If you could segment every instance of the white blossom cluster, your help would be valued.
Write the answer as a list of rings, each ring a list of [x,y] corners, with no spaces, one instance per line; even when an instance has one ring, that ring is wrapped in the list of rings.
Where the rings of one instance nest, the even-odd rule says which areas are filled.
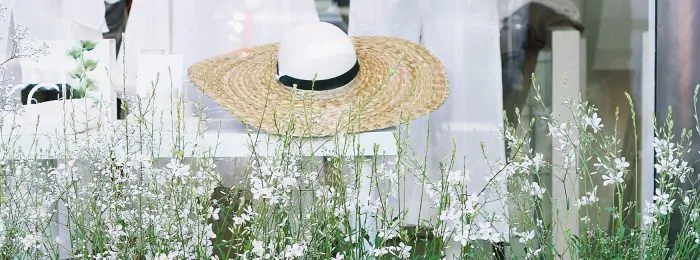
[[[66,250],[63,254],[100,259],[123,259],[135,255],[158,258],[164,255],[188,258],[197,255],[211,255],[211,238],[216,237],[206,219],[213,216],[208,201],[219,176],[212,174],[213,160],[201,162],[196,170],[181,161],[173,159],[164,167],[156,167],[152,158],[136,156],[122,158],[122,162],[112,163],[108,160],[70,161],[51,168],[42,168],[27,162],[16,162],[2,183],[4,195],[0,204],[0,226],[6,231],[12,230],[16,233],[0,232],[0,246],[11,246],[13,241],[21,247],[12,249],[39,258],[54,258]],[[66,229],[67,233],[56,232],[55,228]]]
[[[483,240],[494,242],[498,242],[503,241],[503,237],[498,231],[494,229],[490,222],[484,221],[477,221],[477,214],[483,202],[477,193],[468,194],[466,189],[469,178],[469,172],[455,170],[447,173],[447,177],[435,184],[425,184],[425,190],[428,196],[433,203],[433,207],[439,209],[437,220],[438,224],[434,230],[435,234],[447,241],[454,241],[459,243],[464,246],[470,241]]]
[[[389,254],[402,258],[408,258],[412,247],[405,244],[380,246],[375,244],[375,237],[384,242],[398,237],[401,222],[401,212],[388,206],[398,200],[398,186],[401,175],[397,170],[397,161],[378,162],[376,169],[369,171],[351,161],[343,162],[340,167],[344,169],[350,168],[354,174],[350,175],[343,171],[341,186],[331,184],[312,167],[303,163],[307,161],[292,148],[281,155],[254,158],[254,163],[247,179],[253,203],[233,216],[234,225],[243,228],[239,232],[252,234],[251,249],[237,256],[246,259],[303,259],[307,257],[322,255],[329,258],[344,259],[350,255],[371,255],[377,257]],[[321,252],[309,252],[310,240],[317,239],[318,232],[337,232],[343,235],[341,241],[368,245],[354,252],[340,252],[328,255]],[[272,226],[277,227],[287,226],[293,228],[289,231],[281,233],[268,231]],[[366,239],[361,232],[369,232],[370,238]],[[301,237],[301,240],[289,240],[288,237]],[[328,221],[333,219],[337,224],[329,225]],[[345,223],[343,219],[349,220],[352,224]],[[360,160],[359,164],[368,163]]]
[[[680,157],[683,151],[679,150],[676,144],[667,140],[662,139],[654,138],[654,147],[656,163],[654,165],[656,172],[660,175],[669,177],[671,181],[677,180],[681,183],[685,183],[688,176],[692,171],[692,169],[687,162],[682,160]]]
[[[605,160],[600,158],[600,157],[596,159],[598,162],[594,164],[602,173],[603,185],[604,186],[621,184],[624,183],[624,177],[627,172],[630,165],[626,160],[625,157],[616,158],[612,158],[612,166],[601,160]],[[611,158],[606,158],[610,160]]]
[[[659,186],[655,189],[652,201],[644,201],[645,211],[642,218],[644,226],[649,227],[653,225],[658,224],[660,220],[669,217],[674,210],[675,200],[675,195],[677,192],[677,185],[681,183],[685,183],[688,175],[692,173],[692,169],[687,162],[680,158],[684,150],[678,144],[662,138],[656,137],[654,140],[655,162],[654,166],[657,176],[655,179]],[[688,218],[692,221],[697,220],[698,208],[690,208]],[[691,198],[686,194],[682,199],[686,207],[691,205]]]

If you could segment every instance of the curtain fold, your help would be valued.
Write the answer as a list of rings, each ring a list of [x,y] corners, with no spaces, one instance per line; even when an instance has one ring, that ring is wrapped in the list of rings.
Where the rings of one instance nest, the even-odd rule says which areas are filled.
[[[466,0],[442,1],[441,4],[425,5],[422,40],[423,45],[434,53],[445,64],[451,85],[450,94],[446,103],[430,116],[431,126],[431,141],[428,146],[433,156],[434,164],[441,160],[449,159],[454,149],[448,144],[455,143],[454,151],[456,160],[453,170],[465,169],[472,176],[467,186],[467,193],[478,193],[491,181],[490,176],[496,171],[492,169],[496,163],[505,161],[505,151],[504,144],[499,135],[503,122],[502,88],[500,54],[499,19],[497,1]],[[507,207],[504,196],[496,191],[505,191],[505,180],[497,178],[489,190],[494,192],[481,195],[484,200],[490,202],[485,204],[483,210],[487,215],[483,217],[493,224],[498,224],[494,228],[505,236],[509,233],[505,218]],[[416,129],[421,126],[411,126]]]

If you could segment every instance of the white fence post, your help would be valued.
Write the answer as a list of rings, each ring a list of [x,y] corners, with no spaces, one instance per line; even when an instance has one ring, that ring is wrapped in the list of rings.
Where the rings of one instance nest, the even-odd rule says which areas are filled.
[[[552,34],[552,84],[552,109],[554,120],[558,122],[570,122],[575,120],[564,102],[569,98],[573,97],[577,98],[581,96],[581,68],[580,33],[575,30],[555,30]],[[560,145],[560,140],[553,140],[552,163],[552,186],[551,195],[553,199],[552,212],[555,223],[553,237],[554,243],[558,252],[563,253],[563,259],[573,259],[574,257],[568,249],[567,234],[579,234],[578,220],[579,216],[577,208],[567,202],[575,200],[579,193],[579,182],[575,166],[569,169],[564,169],[557,166],[563,164],[566,155],[561,151],[556,150]],[[573,131],[568,134],[574,140],[578,138],[578,133]]]

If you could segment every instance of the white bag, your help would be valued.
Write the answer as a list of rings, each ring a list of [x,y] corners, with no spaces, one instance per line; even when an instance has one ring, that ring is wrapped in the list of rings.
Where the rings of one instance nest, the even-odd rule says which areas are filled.
[[[22,113],[10,118],[2,124],[2,129],[3,133],[9,133],[12,129],[14,134],[70,134],[81,133],[91,129],[96,128],[102,117],[105,113],[99,104],[95,99],[89,97],[76,99],[62,99],[33,104],[34,99],[34,95],[38,90],[47,88],[59,90],[57,85],[50,83],[42,83],[36,85],[30,92],[28,96]],[[15,85],[15,91],[20,90],[26,86],[25,84]],[[65,91],[62,96],[67,96]]]
[[[37,104],[26,105],[21,124],[22,133],[33,132],[37,134],[72,134],[83,133],[91,129],[96,129],[99,123],[101,112],[98,105],[96,105],[96,100],[91,98],[82,98],[78,99],[74,99],[50,101]],[[49,115],[45,111],[53,111]]]
[[[73,58],[68,55],[68,51],[82,42],[71,40],[67,41],[45,41],[48,54],[40,57],[35,60],[24,59],[20,60],[21,78],[21,84],[15,87],[15,93],[31,84],[41,83],[34,87],[25,101],[24,112],[16,118],[15,123],[3,122],[2,130],[5,130],[19,124],[21,133],[26,135],[43,134],[71,134],[84,132],[97,126],[100,119],[104,122],[116,119],[116,109],[113,105],[116,101],[114,89],[109,79],[108,73],[112,70],[114,44],[113,40],[105,40],[91,41],[95,43],[94,49],[82,53],[84,59],[97,61],[94,70],[87,72],[87,76],[94,82],[95,89],[87,90],[84,97],[66,100],[59,100],[69,96],[64,93],[56,100],[33,104],[34,94],[39,88],[61,90],[57,84],[64,84],[71,85],[75,88],[81,86],[81,82],[70,77],[70,73],[80,66]]]

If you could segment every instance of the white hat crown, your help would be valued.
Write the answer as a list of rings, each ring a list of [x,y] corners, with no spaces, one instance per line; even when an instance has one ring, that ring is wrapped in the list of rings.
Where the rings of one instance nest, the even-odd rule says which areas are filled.
[[[314,22],[310,23],[303,23],[291,28],[284,35],[279,45],[278,58],[278,77],[286,76],[296,79],[308,81],[319,81],[332,79],[341,77],[356,68],[358,64],[354,46],[349,36],[337,27],[329,23],[321,22]]]

